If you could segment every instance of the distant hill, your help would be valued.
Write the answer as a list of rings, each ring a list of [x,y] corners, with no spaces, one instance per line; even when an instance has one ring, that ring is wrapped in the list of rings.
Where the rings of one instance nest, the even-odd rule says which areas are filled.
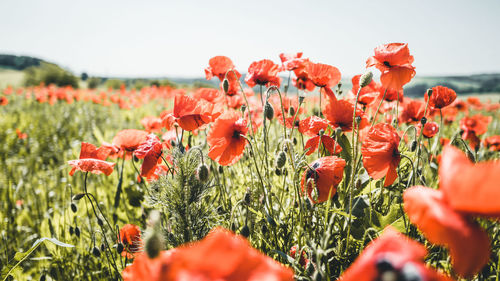
[[[23,70],[31,66],[38,66],[44,61],[38,58],[27,56],[18,56],[14,55],[0,54],[0,67],[5,68],[7,68],[17,70]]]

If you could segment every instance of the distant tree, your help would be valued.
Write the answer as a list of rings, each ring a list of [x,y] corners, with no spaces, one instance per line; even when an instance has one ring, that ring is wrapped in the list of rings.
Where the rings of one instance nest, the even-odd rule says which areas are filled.
[[[86,81],[88,78],[89,77],[87,73],[86,72],[82,72],[81,75],[81,77],[80,77],[82,81]]]
[[[57,65],[45,62],[41,62],[39,66],[31,66],[25,69],[24,85],[29,86],[34,86],[43,83],[47,85],[52,84],[59,86],[71,86],[74,88],[78,88],[78,78],[68,71],[61,68]]]
[[[98,87],[101,83],[101,78],[95,77],[91,77],[88,79],[87,86],[90,89],[94,89]]]

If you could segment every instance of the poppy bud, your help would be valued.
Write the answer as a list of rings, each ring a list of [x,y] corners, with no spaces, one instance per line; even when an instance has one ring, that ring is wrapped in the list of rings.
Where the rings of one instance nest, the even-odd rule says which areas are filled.
[[[277,176],[281,176],[282,174],[282,173],[281,169],[277,168],[275,169],[275,173]]]
[[[124,249],[124,246],[121,242],[117,244],[117,251],[120,255],[122,253]]]
[[[103,226],[103,222],[101,218],[98,217],[97,220],[97,222],[99,226]]]
[[[242,113],[244,113],[246,109],[246,105],[242,105],[241,108]]]
[[[413,140],[410,145],[410,151],[412,152],[416,150],[418,144],[416,140]]]
[[[223,166],[219,166],[218,169],[218,171],[221,175],[223,172]]]
[[[297,145],[298,141],[297,143],[297,138],[295,137],[291,140],[293,140],[293,144],[296,145]]]
[[[362,119],[360,116],[356,116],[355,119],[356,124],[358,124],[359,125]]]
[[[268,102],[266,102],[264,109],[264,115],[268,120],[272,120],[274,116],[274,109],[272,105]]]
[[[223,83],[223,89],[226,94],[228,93],[229,87],[229,82],[227,78],[224,79],[222,85]]]
[[[249,205],[251,201],[251,195],[250,188],[247,188],[247,189],[244,195],[244,200],[245,204]]]
[[[359,190],[361,189],[362,185],[362,184],[360,179],[357,179],[355,184],[355,188]]]
[[[373,73],[371,71],[367,71],[369,72],[366,72],[362,75],[361,76],[359,82],[359,86],[362,88],[368,86],[372,80],[373,76]]]
[[[75,195],[72,197],[72,200],[77,201],[84,197],[85,195],[84,193],[80,193]]]
[[[197,170],[197,174],[198,180],[202,182],[206,182],[208,180],[209,176],[209,172],[208,167],[204,164],[202,164],[198,166]]]
[[[322,136],[323,136],[325,131],[323,130],[325,129],[321,129],[319,132],[319,135]]]
[[[72,226],[71,227],[70,225],[69,230],[70,235],[73,235],[74,234],[74,230]]]
[[[422,117],[421,122],[422,125],[425,125],[427,122],[427,118],[426,117]]]
[[[92,254],[96,257],[100,257],[100,251],[97,247],[93,246],[95,247],[92,249]]]
[[[289,115],[293,117],[294,116],[296,112],[295,113],[295,108],[292,106],[290,106],[289,109]]]
[[[161,237],[157,232],[157,231],[153,229],[146,237],[145,240],[145,252],[147,253],[148,257],[152,259],[158,256],[161,251],[163,247],[163,242]]]
[[[47,275],[43,274],[41,275],[39,280],[41,281],[45,281],[46,280],[46,276]]]
[[[137,158],[137,157],[134,153],[133,157],[133,161],[135,162],[139,162],[139,158]]]
[[[101,243],[100,248],[101,251],[105,251],[105,247],[104,243]]]
[[[75,229],[75,235],[78,237],[80,237],[80,230],[78,226],[76,226]]]
[[[250,231],[248,226],[246,225],[244,225],[240,231],[240,234],[246,238],[248,238],[250,234]]]
[[[70,206],[72,211],[75,213],[77,212],[77,207],[75,203],[74,205],[73,201]]]
[[[433,91],[432,89],[428,89],[427,92],[428,97],[430,97],[432,95]]]
[[[302,104],[305,98],[305,96],[303,95],[299,95],[298,100],[300,105],[301,104]]]
[[[276,159],[276,164],[277,168],[282,168],[286,163],[286,153],[284,151],[280,151],[277,156]]]

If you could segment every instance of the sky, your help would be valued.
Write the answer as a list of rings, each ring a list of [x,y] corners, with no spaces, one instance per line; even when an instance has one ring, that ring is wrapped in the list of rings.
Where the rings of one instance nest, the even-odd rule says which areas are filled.
[[[120,77],[203,77],[210,58],[217,55],[230,56],[239,71],[245,73],[251,62],[263,59],[271,59],[277,63],[281,52],[301,52],[312,61],[335,65],[345,77],[364,72],[366,59],[373,54],[373,49],[378,45],[394,42],[407,42],[414,58],[417,75],[456,75],[500,72],[500,0],[467,1],[457,0],[376,0],[366,1],[260,0],[244,1],[202,0],[198,1],[100,0],[73,1],[63,0],[1,0],[0,5],[0,53],[35,56],[58,64],[78,74],[84,71],[92,75]]]

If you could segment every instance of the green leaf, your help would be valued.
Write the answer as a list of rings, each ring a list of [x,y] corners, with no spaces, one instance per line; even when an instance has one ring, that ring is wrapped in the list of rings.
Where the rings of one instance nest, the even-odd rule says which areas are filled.
[[[48,241],[58,246],[63,247],[74,247],[73,245],[67,244],[60,241],[54,238],[50,238],[44,237],[46,238],[41,238],[35,241],[32,247],[26,252],[20,253],[22,252],[17,252],[14,257],[9,263],[9,264],[4,267],[0,273],[0,280],[5,281],[12,272],[27,258],[33,253],[42,242],[47,241]]]

